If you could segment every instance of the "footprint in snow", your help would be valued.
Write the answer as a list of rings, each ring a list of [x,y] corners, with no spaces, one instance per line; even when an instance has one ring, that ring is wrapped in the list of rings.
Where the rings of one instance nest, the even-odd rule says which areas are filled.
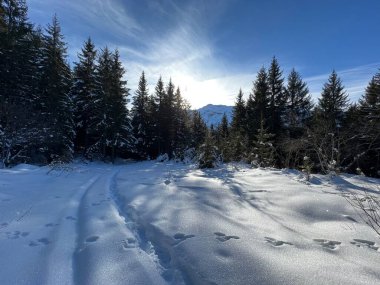
[[[228,236],[223,233],[219,232],[215,232],[216,239],[220,241],[221,242],[225,242],[231,239],[240,239],[240,237],[236,236]]]
[[[266,242],[267,242],[276,247],[278,247],[284,245],[293,245],[292,243],[283,241],[282,240],[278,240],[270,237],[265,237]]]
[[[313,241],[319,244],[324,248],[330,249],[333,250],[337,249],[341,242],[337,241],[328,240],[322,239],[313,239]]]
[[[88,237],[86,240],[87,243],[91,243],[96,242],[99,238],[99,236],[90,236],[92,237]]]
[[[10,202],[12,200],[7,198],[6,199],[2,199],[2,202]]]
[[[41,238],[36,241],[38,242],[34,241],[30,241],[29,244],[30,247],[35,247],[41,245],[41,244],[46,246],[50,244],[50,240],[46,238]]]
[[[373,250],[378,251],[379,247],[380,246],[377,246],[375,242],[370,241],[361,239],[353,239],[355,240],[350,243],[358,247],[366,247]]]
[[[137,246],[137,241],[133,238],[127,238],[127,239],[122,241],[122,245],[124,249],[136,248]]]
[[[54,227],[60,225],[57,223],[58,224],[51,223],[47,223],[49,224],[45,224],[45,227]]]
[[[182,242],[188,239],[195,237],[196,236],[192,234],[188,235],[187,235],[183,233],[177,233],[173,235],[173,237],[176,241],[175,245],[177,245]]]
[[[76,221],[77,219],[76,218],[71,216],[67,216],[66,219],[69,220]]]
[[[29,232],[25,232],[16,231],[12,232],[6,232],[7,238],[8,239],[17,239],[21,237],[25,237],[29,235]]]

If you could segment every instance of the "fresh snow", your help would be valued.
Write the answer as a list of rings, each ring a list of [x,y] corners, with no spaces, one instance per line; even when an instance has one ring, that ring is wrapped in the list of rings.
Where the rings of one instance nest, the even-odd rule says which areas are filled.
[[[344,175],[332,178],[316,174],[308,184],[299,172],[290,170],[252,169],[240,164],[228,164],[212,170],[198,170],[194,166],[171,162],[142,162],[114,166],[98,163],[74,163],[60,170],[22,165],[0,172],[0,284],[205,284],[380,284],[380,240],[343,197],[368,190],[378,196],[380,180]]]

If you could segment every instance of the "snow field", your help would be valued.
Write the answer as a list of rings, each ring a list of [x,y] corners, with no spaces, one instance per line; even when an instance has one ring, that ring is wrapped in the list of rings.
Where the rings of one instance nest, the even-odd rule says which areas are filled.
[[[51,171],[45,167],[39,168],[22,165],[10,170],[0,170],[0,284],[375,284],[380,283],[380,262],[379,239],[343,197],[368,190],[378,194],[379,180],[345,175],[331,179],[317,174],[310,183],[306,183],[298,172],[289,170],[253,169],[237,164],[228,164],[214,170],[199,170],[192,166],[174,163],[141,162],[114,166],[99,163],[70,165],[71,171]]]

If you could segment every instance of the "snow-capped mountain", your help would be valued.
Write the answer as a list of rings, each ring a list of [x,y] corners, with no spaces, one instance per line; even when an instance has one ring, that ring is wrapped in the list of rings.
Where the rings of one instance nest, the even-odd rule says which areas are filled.
[[[231,122],[232,118],[232,116],[233,106],[219,105],[215,105],[209,104],[199,109],[198,110],[209,128],[212,125],[217,126],[221,121],[224,114],[226,114],[229,123]]]

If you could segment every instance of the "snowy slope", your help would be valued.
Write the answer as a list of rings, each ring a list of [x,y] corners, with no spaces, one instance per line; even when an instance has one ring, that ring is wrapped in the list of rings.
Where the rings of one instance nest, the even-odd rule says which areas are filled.
[[[217,126],[221,121],[224,114],[226,114],[229,123],[230,123],[232,119],[232,114],[233,108],[232,106],[218,105],[214,105],[210,104],[203,107],[198,110],[209,128],[212,125]]]
[[[311,184],[307,185],[296,171],[249,169],[242,165],[227,165],[215,170],[198,170],[191,166],[172,163],[143,162],[114,166],[97,163],[86,165],[74,164],[66,171],[53,171],[48,173],[49,169],[25,166],[0,171],[0,284],[380,284],[380,240],[361,220],[342,195],[362,191],[368,188],[378,192],[380,181],[356,176],[343,176],[332,180],[323,176],[315,176]]]

